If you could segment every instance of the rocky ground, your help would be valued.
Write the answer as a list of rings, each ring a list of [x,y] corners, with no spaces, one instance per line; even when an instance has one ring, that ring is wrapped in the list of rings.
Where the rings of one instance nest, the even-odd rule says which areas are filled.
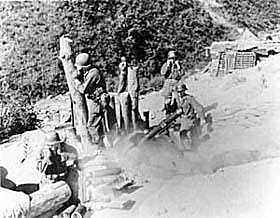
[[[279,90],[280,78],[280,55],[276,55],[253,68],[235,72],[222,78],[214,78],[207,74],[193,76],[186,81],[191,91],[202,104],[209,107],[213,117],[213,131],[209,133],[210,138],[202,142],[191,151],[182,153],[164,137],[139,145],[135,146],[126,138],[116,140],[114,149],[108,150],[108,154],[114,157],[118,164],[138,180],[138,184],[132,189],[123,194],[121,198],[127,198],[135,201],[134,206],[128,210],[119,210],[107,209],[88,213],[88,217],[100,218],[113,217],[177,217],[279,217],[279,210],[275,202],[279,202],[280,184],[279,180],[280,158],[280,94]],[[18,184],[38,181],[39,177],[35,170],[34,161],[31,156],[22,163],[20,161],[24,155],[24,149],[22,141],[17,141],[1,145],[0,160],[0,165],[8,169],[8,178]],[[157,124],[163,117],[162,109],[163,101],[160,93],[153,93],[141,98],[140,107],[141,111],[151,110],[151,124]],[[49,103],[46,99],[41,105],[45,107],[44,111],[49,111]],[[39,136],[43,133],[38,130],[32,133]],[[60,107],[67,109],[69,101]],[[37,140],[34,144],[39,144],[43,141]]]

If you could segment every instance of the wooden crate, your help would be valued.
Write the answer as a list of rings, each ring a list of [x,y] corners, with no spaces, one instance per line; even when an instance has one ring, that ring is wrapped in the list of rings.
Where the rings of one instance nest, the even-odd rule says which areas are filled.
[[[235,63],[235,65],[234,69],[244,69],[248,68],[253,67],[256,65],[256,54],[253,52],[237,52]]]
[[[214,59],[212,59],[212,68],[211,66],[212,75],[221,76],[226,74],[233,70],[238,69],[244,69],[248,68],[253,67],[256,65],[256,54],[253,52],[243,52],[239,51],[239,52],[230,51],[228,52],[221,52],[219,57],[217,57]]]

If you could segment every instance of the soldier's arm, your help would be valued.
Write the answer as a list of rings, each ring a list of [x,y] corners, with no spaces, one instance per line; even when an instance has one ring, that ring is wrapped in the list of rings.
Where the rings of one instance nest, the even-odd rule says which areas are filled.
[[[66,162],[66,165],[69,166],[73,165],[77,159],[78,158],[76,154],[68,152],[62,152],[61,155],[62,160],[61,158],[61,160]]]
[[[79,75],[74,75],[74,83],[75,87],[79,92],[83,94],[86,93],[89,87],[89,85],[93,84],[94,82],[96,83],[100,80],[100,76],[98,71],[95,67],[94,69],[90,70],[86,76],[84,81],[82,81],[79,79]]]
[[[45,163],[44,158],[45,158],[44,151],[45,150],[41,149],[37,151],[36,156],[36,169],[40,172],[42,172],[44,168]]]
[[[118,89],[117,93],[119,94],[124,91],[125,91],[127,83],[126,85],[126,81],[125,74],[121,73],[119,78],[120,78],[119,82]]]
[[[85,92],[85,84],[80,80],[78,75],[74,75],[73,81],[74,79],[74,85],[77,90],[81,93],[84,94]]]
[[[165,63],[164,63],[161,69],[161,75],[165,77],[163,78],[167,78],[171,72],[171,64],[170,66],[167,62]]]
[[[194,109],[199,117],[203,120],[205,120],[204,107],[192,96],[188,96],[188,100],[191,105]]]
[[[179,61],[176,61],[175,63],[177,66],[178,72],[180,77],[184,76],[185,72],[184,74],[184,70],[183,70]]]

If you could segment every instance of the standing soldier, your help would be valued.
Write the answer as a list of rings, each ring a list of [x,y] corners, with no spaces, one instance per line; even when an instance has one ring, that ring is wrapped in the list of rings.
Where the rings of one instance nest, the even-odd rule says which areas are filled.
[[[102,94],[106,93],[106,86],[105,81],[99,70],[93,67],[90,60],[90,56],[86,53],[80,53],[76,58],[75,63],[76,69],[73,74],[75,87],[78,91],[86,97],[87,108],[88,110],[88,117],[87,126],[92,139],[92,143],[98,144],[101,140],[101,138],[104,134],[102,122],[103,116],[100,100]]]
[[[127,89],[127,68],[128,70],[126,59],[127,58],[123,57],[122,56],[121,61],[119,65],[119,84],[117,93],[119,94],[126,91]]]
[[[128,67],[127,82],[127,87],[128,91],[131,101],[131,108],[132,124],[133,128],[135,131],[138,127],[137,125],[140,118],[139,113],[138,107],[139,99],[139,88],[140,88],[138,76],[138,66],[136,66],[136,64],[135,60],[131,62],[131,66]]]
[[[119,83],[117,93],[117,104],[116,102],[118,126],[120,128],[122,128],[122,120],[123,122],[125,131],[127,132],[129,131],[131,119],[130,118],[130,107],[128,99],[127,84],[127,68],[128,70],[127,62],[125,57],[122,57],[119,66]]]
[[[165,98],[166,101],[168,101],[169,96],[172,95],[172,98],[175,98],[174,88],[175,88],[182,76],[183,75],[181,67],[178,61],[177,59],[176,61],[176,55],[174,50],[172,50],[168,52],[168,55],[167,62],[164,63],[161,69],[161,74],[164,78],[165,80],[163,89],[163,93],[162,93]]]

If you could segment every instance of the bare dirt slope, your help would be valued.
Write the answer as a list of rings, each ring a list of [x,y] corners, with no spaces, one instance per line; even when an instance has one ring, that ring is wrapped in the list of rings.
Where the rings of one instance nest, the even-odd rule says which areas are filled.
[[[279,151],[280,147],[280,94],[279,90],[280,76],[279,54],[251,69],[240,71],[222,78],[213,78],[206,74],[196,76],[187,80],[188,86],[197,99],[206,106],[216,105],[217,107],[210,111],[214,118],[213,132],[210,133],[210,139],[201,143],[194,151],[182,154],[164,138],[126,150],[125,160],[129,160],[125,166],[147,179],[147,184],[128,197],[136,199],[136,206],[130,211],[119,211],[107,210],[95,213],[94,217],[111,217],[114,213],[114,217],[268,217],[276,217],[279,212],[276,202],[280,199],[276,193],[280,189],[278,171],[280,167]],[[141,102],[141,110],[151,110],[153,124],[157,123],[163,116],[161,111],[162,99],[160,93],[152,93]],[[122,143],[124,148],[127,143]]]

